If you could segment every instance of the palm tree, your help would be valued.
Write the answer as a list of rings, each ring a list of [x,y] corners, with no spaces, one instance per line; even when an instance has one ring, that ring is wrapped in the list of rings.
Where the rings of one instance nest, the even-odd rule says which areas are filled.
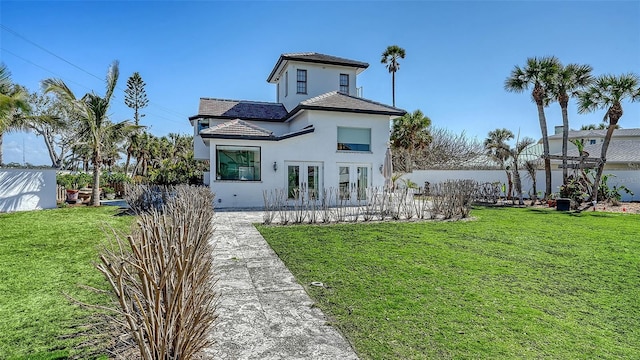
[[[575,96],[579,90],[589,85],[593,80],[591,73],[592,67],[588,65],[572,64],[565,66],[559,64],[558,71],[554,75],[550,90],[552,94],[558,102],[561,108],[563,123],[563,137],[562,144],[563,184],[566,184],[568,175],[567,161],[568,141],[569,124],[568,117],[568,104],[570,96]]]
[[[106,94],[102,97],[92,92],[86,94],[79,100],[61,79],[47,79],[42,82],[45,93],[53,92],[62,100],[78,109],[80,126],[78,133],[84,135],[84,141],[91,151],[91,161],[93,165],[93,176],[92,203],[95,207],[100,205],[99,191],[101,170],[103,159],[103,144],[108,143],[117,138],[131,126],[128,121],[113,123],[109,120],[108,112],[119,75],[118,61],[114,61],[109,68],[106,77]]]
[[[538,116],[542,134],[546,182],[545,191],[545,198],[551,195],[551,165],[549,157],[549,148],[547,124],[544,112],[544,107],[550,102],[549,89],[552,80],[560,65],[559,60],[555,57],[548,57],[538,58],[534,57],[528,58],[526,66],[522,68],[516,65],[509,76],[505,81],[504,86],[506,91],[519,93],[525,91],[531,86],[533,87],[531,95],[533,100],[536,104],[538,112]]]
[[[405,49],[402,48],[396,45],[391,45],[383,52],[381,62],[382,64],[386,64],[386,67],[391,74],[392,72],[392,104],[395,108],[395,73],[399,70],[399,66],[398,59],[405,59]]]
[[[484,145],[487,155],[498,163],[501,169],[505,171],[507,177],[508,189],[505,197],[510,198],[512,194],[512,189],[513,185],[510,171],[506,164],[511,155],[511,150],[509,146],[506,142],[514,138],[514,134],[509,130],[504,128],[502,129],[497,129],[489,132],[487,137],[484,141]]]
[[[16,130],[26,129],[26,119],[23,115],[29,112],[30,108],[28,101],[28,92],[23,88],[12,83],[11,79],[11,75],[8,69],[4,63],[0,63],[0,165],[3,163],[2,148],[4,132]]]
[[[510,155],[513,161],[512,168],[513,177],[515,186],[516,193],[519,199],[519,205],[524,205],[521,178],[519,172],[520,157],[524,152],[530,145],[535,143],[534,139],[527,137],[522,139],[517,141],[515,147],[510,150]],[[525,167],[526,169],[526,162]],[[515,198],[514,201],[515,204]]]
[[[412,172],[413,156],[414,151],[423,149],[428,146],[432,139],[428,129],[432,121],[419,110],[416,110],[412,113],[408,113],[397,119],[393,123],[392,133],[390,139],[393,147],[407,151],[406,164],[405,172]]]
[[[607,150],[614,130],[623,114],[623,110],[621,102],[625,100],[636,101],[640,100],[640,78],[635,74],[630,73],[618,76],[612,75],[604,75],[599,77],[585,90],[578,93],[578,113],[585,113],[601,109],[606,109],[604,121],[608,121],[608,128],[602,145],[600,162],[598,166],[596,175],[593,185],[591,199],[597,201],[597,194],[605,163]]]

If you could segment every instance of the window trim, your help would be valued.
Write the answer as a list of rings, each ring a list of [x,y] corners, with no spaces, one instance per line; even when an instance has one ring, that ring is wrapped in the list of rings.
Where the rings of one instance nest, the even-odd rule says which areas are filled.
[[[285,97],[289,96],[288,95],[288,91],[289,87],[288,85],[289,81],[288,72],[287,70],[285,73]]]
[[[372,128],[360,127],[337,126],[336,136],[336,148],[338,152],[349,152],[347,153],[359,152],[370,153],[372,145]],[[368,140],[368,144],[356,143],[343,143],[339,142],[340,134],[340,129],[368,130],[369,139]],[[350,149],[345,145],[366,145],[369,147],[366,149]]]
[[[307,94],[308,92],[308,73],[306,69],[297,69],[296,76],[296,82],[297,80],[296,87],[296,93],[299,94]],[[301,83],[304,87],[304,92],[300,91],[300,89]],[[300,75],[304,73],[304,80],[300,80]]]
[[[216,161],[215,162],[215,167],[216,181],[227,182],[262,182],[262,153],[261,146],[254,146],[232,145],[216,145],[215,150]],[[254,164],[252,167],[254,170],[254,178],[255,176],[255,168],[258,167],[258,175],[257,179],[248,180],[244,180],[240,178],[234,179],[222,179],[221,175],[220,166],[220,159],[219,155],[220,147],[232,147],[239,148],[245,151],[251,151],[257,149],[258,155],[258,161],[254,160]],[[258,164],[256,167],[256,161]],[[237,167],[240,168],[240,166]]]
[[[350,78],[349,74],[341,73],[339,75],[339,92],[349,95],[349,89],[350,83],[349,85]],[[343,77],[346,78],[346,84],[343,84]],[[343,87],[346,87],[346,91],[343,91]]]

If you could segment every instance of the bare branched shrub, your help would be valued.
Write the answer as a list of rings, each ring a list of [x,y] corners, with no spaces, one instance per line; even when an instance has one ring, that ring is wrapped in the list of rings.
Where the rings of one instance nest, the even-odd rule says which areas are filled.
[[[216,297],[213,290],[214,282],[212,278],[212,249],[209,241],[213,234],[212,222],[214,197],[208,188],[201,187],[178,186],[163,188],[129,189],[128,196],[134,196],[139,201],[135,206],[139,210],[137,226],[132,235],[124,239],[117,237],[118,249],[106,250],[97,267],[106,277],[116,297],[119,307],[116,311],[126,326],[126,330],[134,339],[142,359],[192,359],[203,349],[211,345],[208,334],[216,316],[215,311]]]
[[[433,208],[432,219],[439,215],[445,219],[458,218],[464,218],[469,215],[474,192],[476,188],[476,183],[472,180],[449,180],[442,183],[432,185],[430,192],[432,196]]]

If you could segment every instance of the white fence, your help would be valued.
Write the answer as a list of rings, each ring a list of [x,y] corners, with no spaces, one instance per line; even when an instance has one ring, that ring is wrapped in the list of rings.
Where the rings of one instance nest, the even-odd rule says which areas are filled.
[[[426,180],[432,184],[438,183],[447,180],[471,179],[481,183],[489,182],[491,183],[495,182],[506,183],[507,179],[505,171],[501,170],[419,170],[406,174],[402,177],[408,179],[423,187]],[[603,174],[612,174],[616,176],[608,179],[608,184],[610,187],[623,185],[630,189],[634,195],[632,195],[621,192],[622,197],[622,201],[640,201],[640,170],[605,170]],[[520,174],[522,182],[523,193],[526,198],[531,191],[533,182],[525,171],[521,171]],[[559,187],[562,183],[562,171],[553,170],[552,173],[552,192],[559,192]],[[536,186],[538,191],[544,193],[545,187],[545,174],[543,169],[536,172]]]
[[[56,178],[56,171],[53,169],[0,169],[0,213],[4,212],[25,211],[40,209],[56,208],[56,195],[57,191]]]

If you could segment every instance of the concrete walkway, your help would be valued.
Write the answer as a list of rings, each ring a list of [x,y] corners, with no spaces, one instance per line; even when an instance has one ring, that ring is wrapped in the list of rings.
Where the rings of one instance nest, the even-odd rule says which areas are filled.
[[[217,212],[215,216],[214,251],[217,281],[216,288],[221,297],[218,307],[219,316],[211,338],[217,343],[206,353],[216,359],[358,359],[352,348],[337,330],[327,324],[327,319],[319,309],[314,307],[311,299],[252,224],[262,222],[262,212],[256,211],[239,212]]]

